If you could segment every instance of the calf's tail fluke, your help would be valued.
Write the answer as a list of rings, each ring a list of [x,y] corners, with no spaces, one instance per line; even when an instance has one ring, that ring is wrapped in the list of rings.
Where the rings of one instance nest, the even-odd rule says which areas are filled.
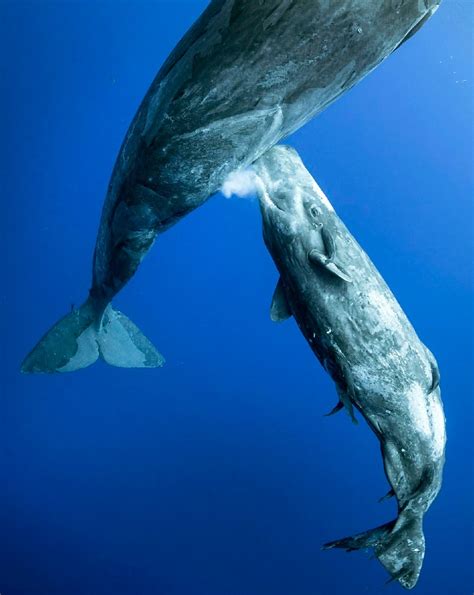
[[[21,369],[25,373],[47,373],[75,371],[90,366],[100,357],[112,366],[133,368],[148,368],[161,367],[165,360],[152,344],[128,318],[109,304],[105,308],[100,306],[96,300],[89,298],[80,308],[74,309],[49,330],[23,361]]]
[[[397,520],[361,534],[325,544],[322,549],[341,548],[350,551],[372,548],[377,558],[389,573],[393,580],[397,580],[405,589],[412,589],[417,583],[423,562],[425,547],[425,541],[422,528],[421,518],[417,516],[407,516],[402,512]]]

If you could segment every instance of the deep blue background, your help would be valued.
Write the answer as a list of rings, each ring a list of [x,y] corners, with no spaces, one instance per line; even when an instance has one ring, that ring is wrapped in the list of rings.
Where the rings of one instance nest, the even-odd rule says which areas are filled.
[[[162,236],[116,304],[153,340],[169,361],[161,371],[116,370],[100,363],[80,373],[48,377],[19,375],[21,358],[52,323],[86,296],[98,220],[110,172],[126,129],[152,78],[172,47],[205,6],[206,0],[163,2],[0,2],[1,94],[1,389],[0,593],[28,595],[279,595],[374,594],[403,591],[398,585],[383,586],[387,576],[381,566],[366,555],[319,551],[323,542],[376,526],[394,517],[395,503],[376,503],[387,489],[377,442],[364,423],[355,428],[344,414],[328,419],[322,416],[336,401],[334,389],[292,321],[272,326],[267,311],[277,275],[262,242],[260,218],[255,200],[215,198]],[[465,594],[473,592],[473,343],[472,2],[445,0],[438,13],[420,32],[358,86],[290,139],[344,220],[378,266],[421,336],[439,359],[449,435],[444,488],[426,518],[427,555],[417,594]]]

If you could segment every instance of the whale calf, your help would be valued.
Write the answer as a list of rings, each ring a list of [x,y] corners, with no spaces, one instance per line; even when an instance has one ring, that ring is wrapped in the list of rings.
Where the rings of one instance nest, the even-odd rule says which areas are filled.
[[[393,295],[368,257],[343,224],[295,151],[287,147],[276,146],[253,164],[257,173],[265,243],[281,275],[271,305],[271,318],[277,322],[293,316],[316,356],[335,382],[340,400],[332,412],[345,408],[354,420],[354,408],[360,412],[380,441],[386,475],[398,504],[397,519],[373,530],[327,544],[326,548],[344,548],[348,551],[370,547],[392,577],[407,589],[414,587],[419,577],[425,550],[425,542],[422,527],[423,516],[440,490],[446,437],[444,415],[440,396],[439,371],[433,355],[422,343]]]
[[[113,171],[103,209],[94,256],[92,285],[86,302],[63,318],[44,336],[22,364],[22,372],[64,372],[86,367],[101,357],[112,365],[128,367],[158,367],[164,360],[151,343],[126,316],[112,308],[111,301],[130,279],[157,236],[216,193],[231,172],[248,166],[281,139],[296,130],[364,77],[416,31],[436,10],[440,0],[342,0],[214,0],[171,53],[153,82],[128,130]]]

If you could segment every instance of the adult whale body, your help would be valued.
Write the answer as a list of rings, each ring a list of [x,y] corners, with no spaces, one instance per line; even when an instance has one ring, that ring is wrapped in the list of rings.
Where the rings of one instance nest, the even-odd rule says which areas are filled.
[[[366,533],[327,544],[326,548],[339,547],[351,550],[371,547],[388,572],[406,588],[412,588],[417,582],[425,551],[422,517],[440,490],[444,462],[445,422],[440,395],[438,367],[430,351],[422,344],[393,295],[368,257],[347,230],[295,152],[279,145],[270,150],[255,163],[259,179],[259,190],[265,242],[280,273],[280,280],[274,295],[271,311],[272,319],[279,321],[293,315],[313,351],[335,382],[340,400],[333,412],[345,407],[353,417],[353,407],[360,411],[381,443],[385,472],[398,503],[398,519]]]
[[[117,159],[106,197],[95,251],[92,287],[87,301],[57,323],[26,358],[21,368],[25,372],[71,371],[90,365],[100,356],[110,364],[131,367],[154,367],[162,364],[163,359],[153,346],[124,315],[112,309],[110,302],[132,276],[157,236],[216,193],[230,172],[249,165],[282,138],[300,127],[368,73],[426,21],[438,6],[440,0],[346,0],[214,0],[174,50],[161,69],[143,101],[130,127]]]

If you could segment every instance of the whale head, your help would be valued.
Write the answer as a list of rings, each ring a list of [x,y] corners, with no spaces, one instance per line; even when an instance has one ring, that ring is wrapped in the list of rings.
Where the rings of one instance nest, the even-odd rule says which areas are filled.
[[[288,146],[278,145],[268,151],[253,164],[256,172],[258,193],[263,222],[263,231],[265,243],[275,257],[279,253],[291,251],[295,253],[314,243],[329,213],[334,210],[303,164],[296,151]]]

